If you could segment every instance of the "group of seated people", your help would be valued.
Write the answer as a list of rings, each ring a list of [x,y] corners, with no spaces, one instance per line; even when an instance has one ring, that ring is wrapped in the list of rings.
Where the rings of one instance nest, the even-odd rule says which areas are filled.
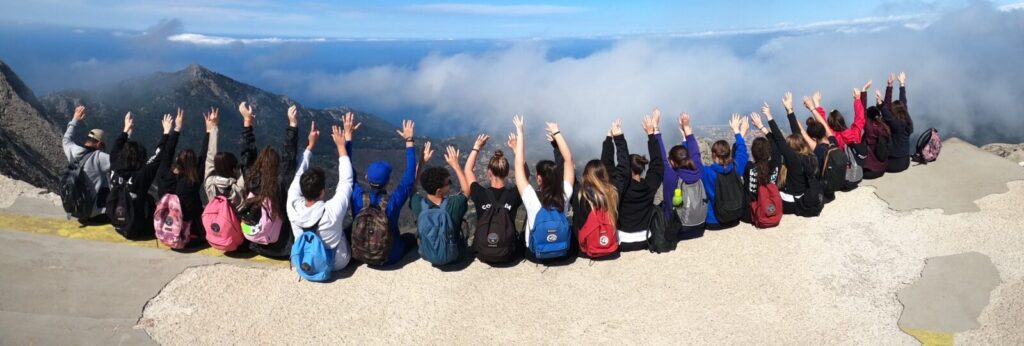
[[[388,191],[393,166],[384,160],[370,163],[360,183],[352,162],[352,139],[360,126],[351,113],[344,115],[340,125],[332,125],[330,135],[338,155],[338,183],[333,195],[327,199],[326,172],[309,164],[321,130],[311,122],[304,151],[298,152],[298,110],[290,106],[284,144],[280,152],[270,145],[258,150],[253,129],[255,111],[244,101],[237,108],[243,119],[241,158],[218,149],[219,110],[213,108],[204,113],[206,132],[201,158],[191,149],[176,151],[184,120],[183,110],[162,116],[163,134],[152,157],[132,136],[135,121],[130,112],[124,117],[124,128],[107,155],[102,129],[92,129],[81,146],[72,139],[86,115],[86,107],[77,107],[62,140],[69,167],[60,184],[65,210],[84,224],[109,223],[127,239],[155,238],[173,250],[204,243],[226,252],[247,248],[269,258],[290,258],[300,276],[313,281],[325,280],[354,260],[376,267],[391,267],[416,248],[423,259],[441,267],[471,257],[492,265],[515,264],[520,258],[551,264],[580,257],[598,259],[628,250],[672,251],[678,241],[747,222],[759,228],[777,227],[783,215],[816,217],[838,192],[854,190],[862,179],[873,179],[908,169],[913,123],[907,110],[904,73],[890,76],[884,97],[876,90],[876,104],[867,106],[871,82],[852,92],[854,116],[850,126],[840,110],[824,111],[820,92],[802,99],[811,116],[803,124],[796,115],[791,92],[782,98],[791,134],[784,134],[767,102],[747,118],[735,113],[729,121],[734,141],[718,140],[709,146],[711,162],[704,162],[688,113],[679,114],[678,127],[684,141],[666,150],[662,137],[660,109],[641,119],[641,126],[647,137],[647,156],[630,153],[620,119],[612,124],[603,141],[600,159],[588,160],[578,176],[570,147],[557,123],[546,123],[545,134],[555,157],[535,162],[532,172],[525,159],[525,118],[516,115],[506,145],[513,155],[511,164],[501,149],[486,157],[486,184],[478,183],[474,168],[490,137],[479,134],[463,166],[461,150],[449,145],[442,155],[448,167],[427,165],[435,151],[427,141],[418,161],[413,121],[405,121],[397,132],[405,141],[405,169],[397,186]],[[415,232],[400,232],[399,216],[408,207],[416,220]],[[759,133],[748,147],[746,137],[751,124]],[[525,225],[516,226],[520,206],[525,208]],[[892,101],[893,82],[899,80],[899,100]],[[465,220],[471,199],[477,220]],[[453,191],[453,172],[461,191]],[[422,191],[413,193],[417,180]],[[514,187],[506,180],[512,172]]]

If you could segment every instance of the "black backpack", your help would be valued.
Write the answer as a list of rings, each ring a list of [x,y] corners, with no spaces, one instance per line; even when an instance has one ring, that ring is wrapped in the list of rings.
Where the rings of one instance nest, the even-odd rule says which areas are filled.
[[[808,183],[808,188],[799,200],[799,202],[807,214],[800,216],[818,216],[824,207],[824,196],[823,183],[817,177],[817,171],[819,166],[816,157],[812,154],[805,164],[804,171],[804,176]]]
[[[663,209],[658,205],[654,205],[650,208],[652,209],[649,231],[650,232],[647,240],[648,250],[652,252],[659,253],[669,252],[675,250],[678,242],[678,229],[674,227],[670,227],[668,222],[665,219]]]
[[[728,224],[737,221],[742,217],[747,199],[741,178],[737,172],[736,165],[729,172],[724,174],[718,173],[718,178],[715,184],[714,211],[719,224]]]
[[[505,263],[511,261],[515,256],[518,243],[515,223],[511,216],[510,211],[505,207],[507,196],[515,192],[509,189],[504,190],[501,199],[496,199],[491,188],[485,188],[489,203],[489,207],[478,217],[473,240],[473,246],[479,260],[486,263]]]
[[[70,216],[81,220],[91,217],[94,208],[96,204],[94,200],[93,186],[83,168],[83,164],[88,156],[94,153],[90,152],[83,155],[78,159],[69,164],[65,172],[62,176],[59,191],[65,212]]]
[[[110,181],[111,186],[106,205],[106,211],[112,225],[118,233],[127,239],[138,239],[145,235],[153,235],[153,223],[141,214],[148,210],[153,211],[148,207],[151,203],[148,193],[139,194],[134,191],[135,187],[131,176],[126,178],[113,171]]]
[[[825,191],[833,192],[838,191],[842,191],[846,183],[846,175],[847,169],[850,164],[849,158],[844,151],[834,144],[829,144],[825,157],[825,159],[820,178],[824,186]]]

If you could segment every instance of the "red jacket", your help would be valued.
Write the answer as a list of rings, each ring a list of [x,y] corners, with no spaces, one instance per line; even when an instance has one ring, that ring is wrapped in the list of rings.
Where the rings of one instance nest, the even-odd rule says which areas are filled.
[[[846,143],[857,144],[861,142],[863,130],[865,123],[865,109],[860,99],[854,99],[855,118],[851,126],[844,130],[840,131],[832,128],[839,148],[845,150]],[[821,114],[822,118],[827,119],[827,115],[822,107],[817,107],[816,110]]]

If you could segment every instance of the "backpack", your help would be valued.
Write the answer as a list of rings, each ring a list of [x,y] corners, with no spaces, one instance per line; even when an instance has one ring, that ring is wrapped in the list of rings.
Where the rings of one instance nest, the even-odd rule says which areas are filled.
[[[776,226],[780,223],[783,213],[783,205],[780,193],[778,187],[773,183],[767,183],[769,184],[759,185],[757,189],[757,199],[751,202],[751,223],[758,228],[771,228]]]
[[[830,143],[826,152],[824,165],[822,167],[820,178],[824,186],[825,191],[841,191],[846,184],[847,171],[849,164],[849,159],[844,151],[839,149],[836,145]]]
[[[824,191],[823,182],[818,179],[818,163],[813,153],[805,163],[804,176],[808,183],[808,188],[803,195],[799,198],[799,202],[803,209],[810,213],[801,216],[815,216],[819,215],[824,206]]]
[[[240,222],[234,208],[231,205],[229,200],[224,195],[217,195],[206,207],[203,211],[202,217],[202,221],[206,231],[206,239],[212,247],[225,252],[234,251],[245,241],[241,231]]]
[[[912,157],[913,161],[923,164],[935,161],[940,153],[942,146],[942,142],[937,130],[936,128],[931,128],[922,133],[917,142],[917,146],[915,152]]]
[[[475,230],[473,246],[477,253],[477,258],[486,263],[501,263],[511,261],[514,256],[517,245],[515,225],[514,221],[511,217],[509,210],[505,208],[505,198],[514,191],[508,189],[504,191],[501,200],[497,200],[494,196],[492,189],[485,188],[486,193],[490,204],[478,218]]]
[[[444,265],[452,263],[459,259],[460,251],[459,237],[455,234],[455,224],[447,210],[448,198],[444,198],[438,208],[431,208],[427,200],[424,196],[420,202],[422,210],[417,219],[417,228],[419,240],[419,253],[422,258],[435,265]]]
[[[567,256],[569,247],[570,235],[570,229],[568,220],[563,212],[552,208],[542,208],[534,217],[534,224],[529,239],[529,247],[535,258],[540,259],[549,259]]]
[[[335,252],[327,248],[318,233],[320,220],[315,225],[309,228],[304,228],[302,234],[296,239],[291,248],[290,262],[293,267],[295,267],[299,277],[308,281],[319,282],[327,281],[331,276],[335,261]]]
[[[698,181],[692,184],[687,184],[680,179],[677,186],[673,200],[673,208],[682,226],[687,227],[691,227],[698,226],[706,222],[708,203],[707,195],[702,182]]]
[[[272,218],[273,202],[269,199],[263,200],[262,203],[256,199],[254,194],[250,192],[239,213],[239,217],[241,221],[241,230],[244,237],[253,243],[263,245],[267,245],[277,242],[280,236],[284,216],[279,214],[277,218]]]
[[[386,213],[387,205],[387,195],[381,194],[381,202],[379,206],[371,205],[368,194],[363,194],[363,208],[353,220],[351,236],[352,257],[369,265],[383,265],[387,260],[391,250],[393,242]]]
[[[579,242],[580,250],[586,255],[591,258],[598,258],[613,254],[618,250],[618,244],[617,231],[612,225],[610,216],[605,210],[599,209],[592,209],[585,222],[579,231]]]
[[[61,178],[59,190],[64,210],[69,216],[79,219],[85,219],[91,217],[95,205],[94,196],[92,193],[93,186],[83,168],[83,164],[87,156],[91,156],[92,152],[84,154],[78,159],[70,163]]]
[[[858,163],[857,156],[854,152],[851,145],[847,144],[845,149],[845,153],[848,159],[848,164],[846,168],[845,177],[846,186],[849,187],[854,186],[863,180],[863,167]]]
[[[183,215],[178,196],[174,194],[168,193],[163,196],[157,204],[153,217],[153,222],[156,238],[165,245],[173,249],[180,249],[185,247],[190,239],[191,235],[190,222],[183,221]]]
[[[735,164],[732,169],[727,173],[723,174],[719,173],[715,185],[715,189],[714,212],[719,224],[728,224],[737,221],[742,217],[746,195],[744,191],[743,184],[737,172]]]
[[[106,209],[111,224],[117,232],[127,239],[137,239],[144,234],[153,234],[152,226],[141,213],[146,210],[152,205],[148,194],[138,194],[133,191],[133,177],[124,178],[115,171],[111,177],[111,186]]]
[[[674,228],[670,228],[663,211],[659,205],[654,205],[652,208],[648,239],[647,240],[648,250],[652,252],[661,253],[667,252],[675,250],[678,240],[678,229]],[[697,184],[700,185],[699,181]]]

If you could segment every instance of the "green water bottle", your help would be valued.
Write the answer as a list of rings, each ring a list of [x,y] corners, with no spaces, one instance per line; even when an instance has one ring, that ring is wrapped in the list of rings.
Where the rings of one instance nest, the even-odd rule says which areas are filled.
[[[683,203],[682,189],[678,188],[676,189],[675,190],[674,195],[672,199],[672,202],[675,207],[681,207]]]

